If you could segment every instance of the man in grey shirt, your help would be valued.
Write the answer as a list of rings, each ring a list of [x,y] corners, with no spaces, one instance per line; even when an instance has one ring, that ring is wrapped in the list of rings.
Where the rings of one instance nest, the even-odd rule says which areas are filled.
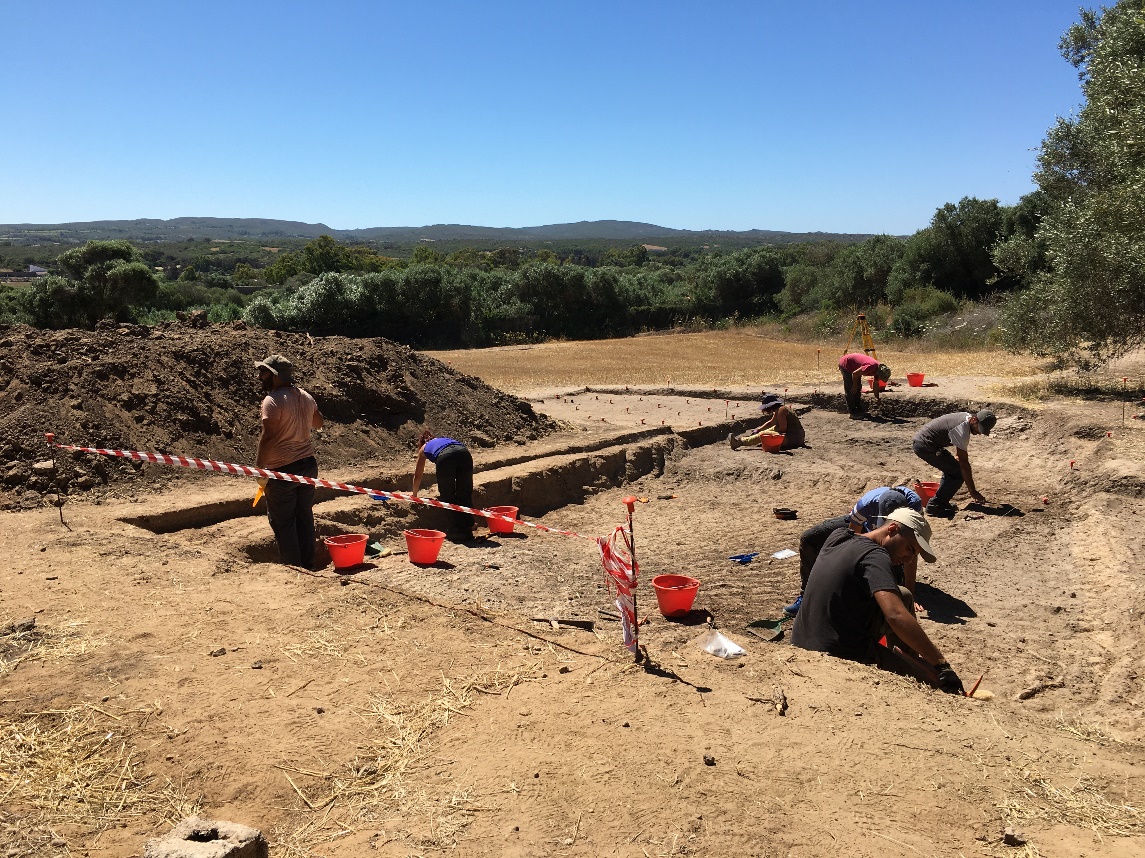
[[[938,490],[925,509],[928,515],[951,515],[958,509],[950,503],[951,499],[964,482],[972,499],[983,504],[986,499],[976,488],[968,455],[969,436],[979,434],[988,435],[996,423],[996,415],[990,410],[984,409],[974,414],[967,412],[957,412],[934,419],[923,426],[913,438],[913,451],[924,461],[942,471],[943,476]],[[957,458],[947,450],[948,446],[954,446]]]

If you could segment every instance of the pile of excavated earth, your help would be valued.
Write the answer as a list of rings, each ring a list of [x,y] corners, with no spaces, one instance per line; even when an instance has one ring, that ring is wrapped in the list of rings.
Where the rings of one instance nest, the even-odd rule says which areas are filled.
[[[152,451],[252,464],[259,431],[258,406],[261,395],[253,363],[272,353],[282,353],[295,363],[297,381],[319,401],[330,426],[318,438],[319,458],[327,468],[410,452],[422,427],[456,437],[478,448],[501,443],[525,443],[552,432],[556,425],[525,403],[405,347],[383,339],[312,338],[307,335],[246,329],[245,325],[199,327],[177,323],[148,326],[104,324],[94,331],[43,331],[22,325],[0,331],[0,508],[32,508],[73,495],[135,494],[140,484],[172,480],[172,476],[128,461],[61,455],[47,447],[44,433],[54,433],[59,444]]]
[[[669,856],[1137,856],[1145,854],[1145,673],[1140,669],[1145,595],[1136,559],[1145,555],[1145,424],[1121,417],[1121,402],[1065,400],[1023,405],[936,375],[930,388],[891,387],[875,420],[848,420],[840,394],[791,385],[811,447],[780,453],[730,448],[725,437],[758,421],[758,391],[610,388],[536,391],[527,403],[392,343],[173,326],[50,333],[10,327],[0,338],[7,502],[0,542],[0,844],[3,858],[143,856],[148,841],[182,831],[202,841],[244,825],[261,832],[274,858],[436,855]],[[932,416],[989,403],[1000,416],[993,434],[970,443],[976,483],[989,500],[933,522],[937,563],[919,565],[920,622],[977,697],[952,697],[887,672],[791,647],[781,608],[798,591],[798,561],[788,555],[803,528],[843,513],[868,489],[938,476],[911,451],[910,437]],[[282,567],[249,479],[186,472],[48,452],[44,430],[67,442],[251,460],[258,429],[252,363],[270,351],[289,355],[330,419],[318,448],[324,476],[408,490],[414,435],[424,423],[474,446],[476,505],[517,505],[524,518],[578,535],[546,534],[524,526],[468,544],[446,543],[436,563],[416,566],[406,554],[402,530],[433,525],[437,509],[320,490],[315,510],[320,536],[365,532],[381,549],[352,569]],[[634,497],[642,665],[625,649],[595,540],[627,522],[626,498]],[[691,613],[664,618],[650,582],[661,573],[683,573],[701,581]],[[714,626],[746,654],[721,659],[696,644]],[[796,520],[776,518],[774,507],[797,509]]]

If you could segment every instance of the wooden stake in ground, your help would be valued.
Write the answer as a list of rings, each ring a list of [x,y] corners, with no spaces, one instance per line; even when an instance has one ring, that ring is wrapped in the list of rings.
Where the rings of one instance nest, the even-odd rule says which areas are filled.
[[[626,496],[622,501],[627,508],[630,554],[634,572],[637,568],[633,521],[634,504],[638,501],[635,496]],[[641,663],[644,657],[639,644],[639,620],[638,616],[636,586],[632,588],[633,610],[633,633],[635,641],[635,663]]]

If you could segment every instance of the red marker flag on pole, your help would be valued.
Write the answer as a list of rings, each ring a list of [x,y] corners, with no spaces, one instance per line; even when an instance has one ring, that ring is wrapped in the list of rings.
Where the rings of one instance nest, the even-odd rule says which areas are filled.
[[[616,596],[615,602],[621,618],[624,646],[635,655],[639,653],[638,630],[636,625],[634,592],[638,582],[639,569],[633,557],[628,533],[623,525],[617,527],[609,537],[597,537],[606,584],[610,593]]]

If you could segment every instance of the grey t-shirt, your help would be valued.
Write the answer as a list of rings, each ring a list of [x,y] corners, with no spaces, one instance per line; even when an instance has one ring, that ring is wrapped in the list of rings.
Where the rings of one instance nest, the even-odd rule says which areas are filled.
[[[872,540],[842,527],[829,536],[811,571],[792,632],[792,643],[804,649],[826,652],[836,656],[858,660],[863,659],[873,642],[871,631],[881,611],[873,594],[882,590],[898,591],[898,583],[892,571],[889,553]]]
[[[969,412],[955,412],[930,421],[917,432],[913,439],[913,444],[916,449],[920,448],[928,452],[935,452],[952,444],[965,450],[969,435],[968,431],[960,431],[962,426],[966,423],[970,416]]]

